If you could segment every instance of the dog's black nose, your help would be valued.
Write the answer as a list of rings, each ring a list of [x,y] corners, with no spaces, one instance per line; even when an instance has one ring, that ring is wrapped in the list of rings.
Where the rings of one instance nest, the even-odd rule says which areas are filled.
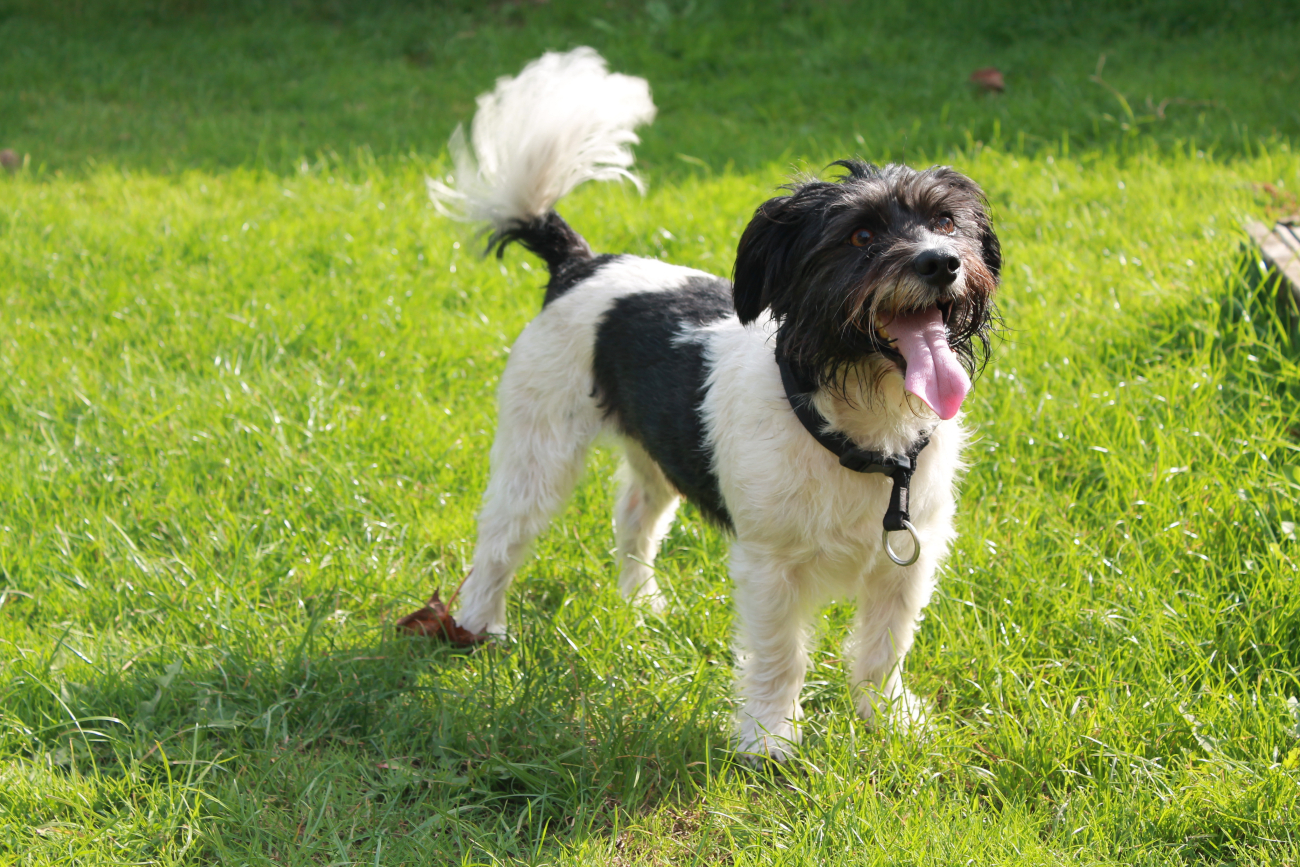
[[[947,250],[941,249],[929,249],[918,255],[913,262],[914,271],[930,286],[937,289],[945,288],[953,283],[960,268],[960,259],[954,254]]]

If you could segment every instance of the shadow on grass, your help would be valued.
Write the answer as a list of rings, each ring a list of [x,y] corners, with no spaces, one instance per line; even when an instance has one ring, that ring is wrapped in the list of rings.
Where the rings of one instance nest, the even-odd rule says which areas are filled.
[[[225,858],[256,851],[271,858],[290,840],[296,847],[371,851],[378,837],[464,853],[474,849],[522,855],[545,839],[570,841],[614,827],[618,815],[634,815],[684,801],[729,761],[725,704],[717,699],[730,673],[662,679],[627,670],[614,677],[597,671],[537,619],[512,638],[466,653],[417,639],[384,636],[376,643],[341,646],[316,619],[293,651],[277,662],[255,647],[224,647],[207,666],[141,664],[68,683],[48,667],[19,678],[5,699],[16,719],[47,721],[24,749],[35,764],[76,776],[132,779],[197,788],[210,803],[203,843],[212,855]]]

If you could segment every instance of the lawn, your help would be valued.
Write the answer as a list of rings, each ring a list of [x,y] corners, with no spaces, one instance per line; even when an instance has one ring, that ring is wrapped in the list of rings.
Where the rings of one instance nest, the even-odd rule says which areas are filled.
[[[1278,3],[904,3],[614,2],[434,3],[0,0],[0,145],[20,154],[19,171],[0,174],[0,864],[1300,864],[1300,323],[1245,250],[1241,221],[1300,210],[1300,7]],[[614,589],[611,451],[597,450],[573,502],[539,543],[510,596],[511,638],[469,654],[395,635],[393,620],[464,576],[494,421],[494,386],[514,337],[540,306],[543,266],[519,250],[484,261],[471,229],[441,219],[425,199],[423,176],[446,171],[445,136],[472,112],[474,96],[542,51],[585,44],[651,83],[661,113],[637,153],[650,189],[584,187],[561,210],[598,250],[652,254],[726,275],[747,215],[792,174],[846,155],[956,165],[986,188],[1007,258],[1000,307],[1006,326],[966,406],[973,437],[955,548],[909,658],[908,683],[937,706],[927,737],[867,729],[854,717],[840,651],[852,608],[825,609],[804,700],[809,722],[801,754],[785,768],[746,769],[729,752],[731,653],[726,538],[684,508],[657,565],[671,602],[662,617],[629,609]],[[984,94],[965,79],[989,64],[1006,72],[1006,93]]]

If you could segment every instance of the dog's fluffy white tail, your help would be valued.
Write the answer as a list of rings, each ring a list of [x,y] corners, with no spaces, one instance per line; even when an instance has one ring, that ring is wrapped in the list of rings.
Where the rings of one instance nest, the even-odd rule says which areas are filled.
[[[434,204],[441,212],[459,219],[490,223],[498,231],[542,219],[571,189],[588,180],[628,179],[642,190],[642,181],[628,170],[634,161],[630,146],[639,141],[633,129],[652,120],[656,111],[645,79],[608,72],[604,59],[591,48],[581,47],[566,53],[548,53],[527,65],[516,78],[500,77],[493,91],[479,96],[468,147],[462,126],[457,128],[449,143],[456,171],[445,183],[431,178],[426,183]]]

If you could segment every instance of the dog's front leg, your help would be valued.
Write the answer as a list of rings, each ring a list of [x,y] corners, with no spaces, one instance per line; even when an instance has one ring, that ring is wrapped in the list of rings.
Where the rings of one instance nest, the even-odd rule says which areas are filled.
[[[806,676],[809,609],[806,588],[802,586],[798,569],[748,547],[742,540],[732,545],[731,569],[735,586],[739,711],[737,717],[738,751],[757,756],[766,756],[780,761],[792,754],[800,739],[801,708],[798,699]]]
[[[926,710],[924,702],[905,688],[902,681],[902,662],[912,645],[918,619],[932,592],[935,565],[924,556],[916,565],[869,578],[859,593],[856,629],[845,652],[852,660],[852,678],[860,717],[875,724],[888,713],[900,727],[924,727]]]

